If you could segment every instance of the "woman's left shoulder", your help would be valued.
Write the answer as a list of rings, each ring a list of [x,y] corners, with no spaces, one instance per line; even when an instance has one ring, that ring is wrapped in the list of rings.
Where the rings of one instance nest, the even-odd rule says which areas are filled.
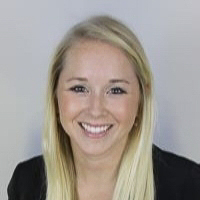
[[[191,199],[196,200],[200,200],[200,165],[193,161],[186,158],[182,156],[179,156],[173,153],[165,151],[161,149],[154,145],[153,148],[154,173],[155,182],[158,194],[160,198],[158,199],[174,199],[189,200]]]
[[[163,166],[170,167],[168,168],[174,169],[172,170],[179,169],[180,171],[180,166],[182,170],[186,170],[187,171],[194,168],[196,171],[197,169],[197,173],[199,173],[200,165],[193,161],[189,159],[171,152],[163,150],[157,146],[155,145],[153,145],[153,155],[154,161],[162,165]]]

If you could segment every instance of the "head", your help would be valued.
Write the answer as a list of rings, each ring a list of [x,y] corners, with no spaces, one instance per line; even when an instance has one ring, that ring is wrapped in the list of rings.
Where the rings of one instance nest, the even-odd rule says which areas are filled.
[[[55,152],[51,155],[55,157],[60,157],[60,160],[70,156],[73,164],[73,160],[70,142],[69,138],[63,129],[60,122],[57,92],[58,85],[60,76],[69,53],[73,47],[82,41],[92,41],[101,42],[112,46],[119,49],[124,54],[131,64],[135,73],[139,87],[139,103],[135,120],[135,122],[130,132],[130,145],[135,146],[132,148],[138,148],[142,149],[146,146],[150,147],[152,136],[153,134],[145,135],[147,129],[152,129],[153,119],[153,108],[152,104],[153,100],[153,80],[151,70],[147,58],[141,45],[134,33],[122,23],[108,16],[96,16],[98,17],[93,17],[74,26],[65,36],[59,45],[54,56],[52,66],[49,72],[48,92],[47,96],[46,119],[46,129],[44,145],[44,152]],[[63,156],[59,156],[61,152]]]
[[[50,72],[50,76],[49,85],[50,85],[49,94],[53,100],[53,105],[51,105],[54,109],[55,117],[57,120],[57,127],[61,126],[60,125],[58,114],[58,104],[56,94],[56,90],[58,85],[58,81],[64,64],[63,64],[70,49],[76,44],[82,40],[94,40],[104,42],[120,49],[125,54],[132,64],[138,80],[140,88],[140,103],[137,116],[136,121],[137,126],[132,127],[134,128],[137,127],[137,129],[141,127],[142,120],[145,114],[144,109],[147,100],[152,97],[152,76],[151,72],[146,56],[142,47],[140,43],[134,33],[121,23],[115,20],[110,17],[104,16],[97,16],[83,22],[73,27],[67,34],[61,42],[57,49],[53,60],[52,67]]]

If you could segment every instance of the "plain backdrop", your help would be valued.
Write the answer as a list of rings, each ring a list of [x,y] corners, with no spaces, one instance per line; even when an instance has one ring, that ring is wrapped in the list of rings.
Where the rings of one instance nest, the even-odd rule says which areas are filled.
[[[0,0],[0,199],[7,199],[6,189],[14,169],[19,162],[41,153],[41,137],[43,122],[43,116],[44,100],[48,67],[54,50],[57,44],[68,29],[73,25],[86,17],[96,14],[109,14],[123,21],[136,32],[144,47],[152,67],[153,72],[155,76],[155,84],[157,104],[157,123],[154,140],[156,144],[165,149],[187,157],[199,163],[200,160],[200,83],[200,1],[196,0],[132,0],[128,1],[120,0],[75,0],[71,1],[67,0]]]

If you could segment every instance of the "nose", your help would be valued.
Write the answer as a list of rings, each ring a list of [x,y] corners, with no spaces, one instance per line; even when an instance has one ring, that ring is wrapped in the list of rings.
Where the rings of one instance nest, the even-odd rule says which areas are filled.
[[[96,117],[96,118],[104,115],[105,113],[104,97],[102,95],[98,94],[94,94],[90,96],[89,107],[89,113],[90,113],[92,117]]]

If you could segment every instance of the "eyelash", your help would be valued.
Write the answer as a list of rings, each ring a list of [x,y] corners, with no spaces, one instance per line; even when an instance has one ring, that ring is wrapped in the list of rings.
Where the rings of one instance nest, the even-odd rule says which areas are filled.
[[[126,94],[127,92],[121,88],[119,87],[113,87],[115,88],[111,88],[111,91],[110,89],[109,93],[114,94]]]
[[[113,87],[115,88],[111,88],[107,93],[108,94],[112,94],[116,95],[127,94],[127,92],[123,89],[119,87]],[[72,87],[71,86],[70,91],[77,93],[88,93],[88,91],[84,86],[80,85],[77,85]]]
[[[89,91],[85,88],[86,87],[79,85],[77,85],[72,87],[71,86],[70,91],[72,91],[76,93],[84,93]]]

